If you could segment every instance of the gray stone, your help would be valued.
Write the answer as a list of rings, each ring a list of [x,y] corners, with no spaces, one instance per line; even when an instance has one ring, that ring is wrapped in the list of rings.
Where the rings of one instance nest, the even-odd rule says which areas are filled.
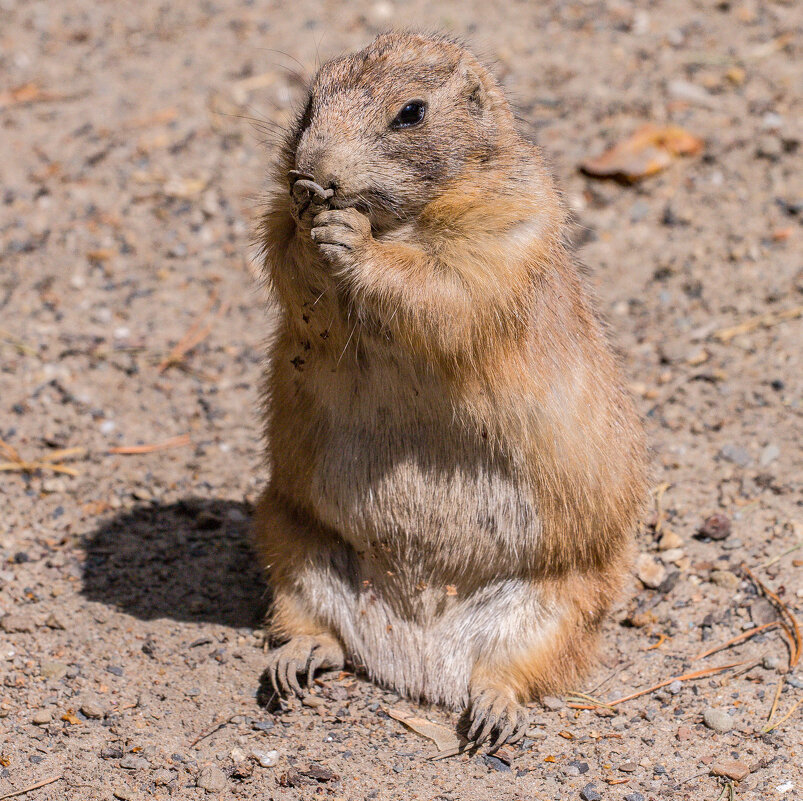
[[[751,619],[755,625],[762,625],[774,622],[777,618],[777,613],[774,606],[765,598],[757,598],[751,603],[750,610],[750,615]]]
[[[738,588],[740,581],[738,577],[730,571],[724,570],[714,570],[710,575],[711,582],[726,589],[733,590]]]
[[[101,719],[104,715],[104,710],[96,701],[88,700],[83,702],[80,708],[82,714],[91,719]]]
[[[67,628],[66,622],[62,614],[58,611],[52,611],[45,621],[45,625],[51,629],[62,630]]]
[[[34,625],[32,620],[28,615],[16,614],[6,614],[0,621],[0,625],[7,633],[25,633],[33,631]]]
[[[737,465],[741,467],[745,467],[749,466],[752,460],[748,451],[743,447],[728,443],[720,449],[720,456],[727,461]]]
[[[41,663],[40,671],[42,678],[56,680],[63,678],[66,674],[68,669],[68,665],[57,661],[50,660],[46,660]]]
[[[624,801],[645,801],[644,796],[638,792],[634,792],[624,796]]]
[[[776,670],[780,667],[781,662],[780,658],[774,655],[765,655],[762,660],[762,665],[765,669],[770,670]]]
[[[580,792],[580,796],[583,801],[601,801],[602,795],[597,791],[595,785],[592,783],[588,783]]]
[[[221,770],[213,766],[208,766],[201,770],[196,780],[196,786],[204,790],[208,793],[220,793],[225,789],[227,784],[226,777]]]
[[[120,760],[120,767],[127,770],[148,769],[150,765],[146,758],[134,756],[127,756]]]
[[[724,710],[708,707],[703,714],[703,721],[706,727],[720,733],[725,733],[730,731],[734,725],[734,721],[730,714]]]
[[[31,719],[31,722],[36,725],[46,725],[52,721],[52,715],[50,710],[44,709],[40,709],[35,711]]]
[[[803,689],[803,681],[799,677],[792,675],[786,676],[786,683],[793,687],[797,689]]]
[[[556,697],[550,696],[544,696],[541,700],[544,707],[552,711],[556,711],[563,708],[565,706],[565,702],[561,699]]]
[[[177,772],[164,768],[162,768],[155,771],[152,776],[152,779],[155,785],[160,786],[166,785],[173,781],[177,776]]]
[[[759,462],[762,467],[766,467],[778,458],[780,454],[780,449],[777,445],[770,443],[763,448],[759,458]]]

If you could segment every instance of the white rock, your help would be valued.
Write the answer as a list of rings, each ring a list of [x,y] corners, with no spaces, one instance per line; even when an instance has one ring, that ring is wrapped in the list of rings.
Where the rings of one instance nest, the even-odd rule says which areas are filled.
[[[654,589],[660,586],[666,575],[666,569],[650,555],[642,553],[638,557],[636,561],[636,574],[640,581],[647,587]]]
[[[258,762],[263,767],[267,768],[274,767],[278,764],[279,758],[279,752],[275,750],[266,751],[257,749],[251,749],[250,756]]]

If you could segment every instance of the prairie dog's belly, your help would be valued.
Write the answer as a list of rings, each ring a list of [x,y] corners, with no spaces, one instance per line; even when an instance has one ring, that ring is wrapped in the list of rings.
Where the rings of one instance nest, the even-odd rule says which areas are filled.
[[[417,385],[405,375],[401,390],[398,367],[359,372],[352,380],[342,380],[343,396],[334,402],[331,382],[318,400],[328,420],[326,441],[319,444],[309,486],[310,502],[319,519],[339,532],[358,552],[387,543],[411,545],[423,541],[442,563],[464,563],[468,559],[498,560],[515,571],[515,561],[511,564],[510,553],[521,556],[522,544],[534,542],[540,525],[531,493],[524,485],[519,470],[498,446],[494,448],[479,424],[474,430],[459,422],[471,417],[452,407],[439,387]]]

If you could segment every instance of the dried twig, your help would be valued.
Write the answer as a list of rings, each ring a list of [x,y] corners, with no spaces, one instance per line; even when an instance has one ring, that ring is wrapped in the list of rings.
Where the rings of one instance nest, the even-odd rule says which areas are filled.
[[[773,312],[763,314],[752,317],[734,326],[725,328],[714,332],[713,337],[721,342],[726,343],[741,334],[749,333],[762,327],[768,328],[783,322],[803,316],[803,304],[777,313]]]
[[[762,728],[762,733],[767,733],[771,731],[779,726],[792,716],[791,715],[803,704],[803,699],[799,699],[789,711],[779,720],[773,724],[769,724],[763,730]]]
[[[682,682],[688,680],[702,678],[737,667],[748,663],[743,661],[725,665],[704,669],[690,673],[671,677],[650,687],[636,692],[632,694],[609,702],[605,702],[605,707],[612,707],[653,692],[666,686],[676,681]],[[566,705],[575,709],[592,709],[596,708],[597,704],[585,705],[570,703]]]
[[[746,565],[742,564],[741,569],[756,586],[775,607],[782,619],[781,624],[790,641],[790,668],[796,667],[803,650],[803,638],[796,618],[776,593],[769,589]]]
[[[11,333],[4,329],[0,328],[0,341],[13,347],[19,352],[26,355],[38,356],[38,351]]]
[[[172,349],[165,359],[158,365],[158,372],[162,373],[170,367],[180,365],[185,359],[189,352],[204,340],[211,333],[215,321],[221,317],[228,309],[228,303],[222,303],[211,321],[204,326],[203,322],[218,300],[217,290],[211,293],[208,303],[199,317],[190,327],[186,333]]]
[[[233,715],[230,717],[219,721],[207,730],[198,736],[189,744],[189,748],[193,748],[200,742],[213,734],[225,726],[233,722],[234,719],[240,715]]]
[[[666,481],[655,488],[655,512],[656,520],[654,528],[654,532],[656,536],[660,535],[662,531],[664,518],[664,514],[662,506],[663,498],[666,491],[670,488],[671,484]]]
[[[785,676],[782,675],[779,680],[776,689],[768,717],[768,724],[771,724],[773,718],[776,712],[779,700],[785,681]]]
[[[130,446],[122,446],[114,447],[109,449],[109,454],[126,455],[131,455],[146,454],[158,451],[185,446],[191,444],[190,434],[183,434],[158,443],[154,443]]]
[[[789,548],[776,556],[771,558],[762,564],[761,567],[765,569],[779,561],[786,556],[794,552],[803,548],[803,542]]]
[[[716,646],[693,657],[691,661],[696,661],[711,655],[740,642],[748,639],[762,631],[767,629],[776,627],[780,625],[777,620],[758,626],[732,638],[726,642]]]
[[[24,460],[13,446],[0,439],[0,450],[11,461],[0,463],[0,472],[15,471],[29,473],[33,473],[39,470],[48,470],[73,476],[78,476],[78,471],[65,465],[56,463],[64,459],[85,455],[86,449],[78,447],[58,450],[44,455],[36,460]]]
[[[0,801],[25,794],[32,791],[53,783],[62,779],[61,774],[41,781],[32,785],[26,787],[0,796]]]

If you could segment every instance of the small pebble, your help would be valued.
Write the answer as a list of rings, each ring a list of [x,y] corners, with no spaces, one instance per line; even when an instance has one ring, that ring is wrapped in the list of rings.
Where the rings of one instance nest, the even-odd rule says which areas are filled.
[[[82,714],[91,719],[101,719],[104,715],[104,711],[102,707],[92,700],[82,703],[80,710]]]
[[[738,577],[730,571],[724,570],[714,570],[710,575],[710,581],[720,587],[731,590],[738,588],[740,581]]]
[[[774,461],[780,456],[780,448],[774,444],[769,444],[762,449],[759,459],[759,462],[762,467],[766,467]]]
[[[720,456],[727,461],[742,467],[747,467],[751,464],[752,459],[748,451],[743,447],[734,445],[729,443],[722,447],[720,451]]]
[[[120,767],[127,770],[131,770],[146,769],[150,767],[148,760],[142,757],[134,756],[129,755],[120,760]]]
[[[196,780],[196,786],[204,790],[208,793],[221,793],[226,787],[226,777],[222,771],[216,767],[212,766],[208,766],[201,770]]]
[[[155,771],[152,776],[152,779],[155,785],[160,786],[166,785],[173,781],[177,776],[177,773],[166,768],[162,768]]]
[[[699,535],[714,540],[722,540],[727,538],[731,532],[731,522],[729,517],[722,513],[716,513],[706,518],[698,532]]]
[[[39,709],[32,715],[31,722],[36,725],[44,725],[50,723],[52,720],[52,714],[50,710],[44,709]]]
[[[637,792],[633,792],[624,796],[624,801],[646,801],[643,795]]]
[[[671,551],[679,548],[683,545],[683,541],[681,537],[675,533],[667,529],[663,534],[659,542],[658,547],[660,551]]]
[[[324,700],[317,696],[306,694],[301,699],[303,705],[312,708],[319,708],[325,704]]]
[[[703,721],[706,727],[720,733],[725,733],[730,731],[734,725],[734,721],[730,714],[723,710],[709,707],[703,712]]]
[[[736,760],[725,760],[716,762],[712,765],[710,771],[712,775],[725,777],[736,781],[740,781],[747,777],[751,772],[750,768],[746,763]]]
[[[0,622],[0,626],[8,633],[27,633],[33,631],[33,623],[29,616],[18,614],[9,614],[4,616]]]
[[[630,773],[635,772],[638,767],[636,763],[631,761],[632,762],[627,762],[620,765],[618,769],[623,772]]]
[[[799,677],[792,675],[786,676],[786,683],[793,687],[797,689],[803,689],[803,681]]]
[[[636,574],[640,581],[648,588],[655,589],[659,587],[666,576],[666,569],[656,560],[648,554],[643,553],[638,556],[636,563]]]
[[[250,752],[250,756],[257,761],[259,765],[265,768],[275,767],[278,763],[279,759],[279,752],[275,750],[266,751],[262,750],[252,749]]]
[[[690,727],[686,726],[679,726],[676,733],[676,738],[680,741],[684,741],[689,739],[692,735],[692,731]]]
[[[583,801],[601,801],[602,797],[600,793],[596,789],[595,785],[592,783],[588,783],[580,792],[580,796]]]
[[[247,758],[245,752],[238,747],[234,747],[230,752],[230,756],[233,761],[238,764],[242,762]]]
[[[56,661],[50,660],[46,660],[41,663],[40,672],[43,678],[57,680],[64,677],[67,673],[68,667],[66,664]]]
[[[45,621],[45,625],[51,629],[60,630],[64,630],[68,627],[66,621],[62,614],[58,611],[52,611]]]
[[[500,772],[510,772],[512,771],[511,767],[498,757],[494,755],[485,755],[483,758],[486,765],[491,769]]]
[[[112,791],[113,796],[121,801],[132,801],[135,797],[134,792],[130,788],[122,786],[116,786]]]
[[[762,660],[762,667],[768,670],[777,670],[782,662],[779,657],[772,655],[765,655]]]
[[[682,689],[682,684],[679,680],[675,680],[668,685],[667,690],[671,695],[676,695],[680,693]]]

